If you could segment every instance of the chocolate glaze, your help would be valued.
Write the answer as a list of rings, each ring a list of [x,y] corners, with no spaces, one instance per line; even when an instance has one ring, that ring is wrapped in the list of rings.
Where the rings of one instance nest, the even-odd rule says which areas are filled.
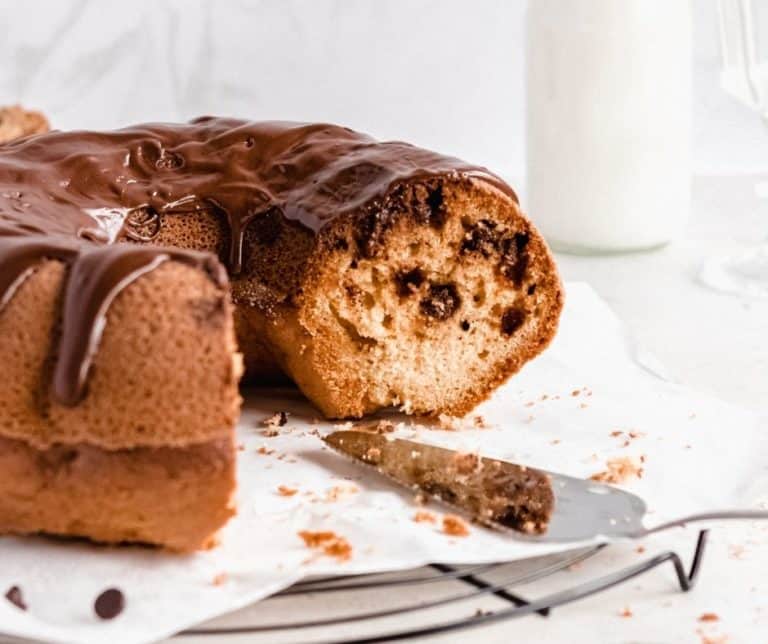
[[[275,211],[317,233],[332,219],[372,207],[399,184],[437,176],[470,177],[486,182],[516,200],[513,190],[488,170],[400,142],[380,142],[344,127],[283,122],[252,122],[204,116],[187,124],[145,124],[111,132],[52,132],[0,145],[0,308],[10,299],[19,284],[45,256],[61,260],[70,265],[63,308],[61,347],[53,381],[53,394],[62,404],[75,405],[83,396],[87,374],[110,303],[125,285],[169,258],[205,266],[216,280],[224,279],[213,257],[191,252],[130,245],[110,246],[120,235],[140,241],[151,241],[160,214],[211,211],[227,220],[231,235],[227,264],[232,274],[241,272],[244,234],[251,220]],[[138,219],[140,232],[132,227]]]
[[[134,280],[168,260],[173,260],[205,269],[212,280],[224,287],[228,284],[223,267],[209,254],[166,248],[130,245],[108,246],[84,243],[80,241],[59,236],[0,236],[0,308],[8,302],[19,285],[39,264],[42,258],[56,259],[68,263],[68,274],[63,296],[61,333],[58,358],[55,364],[52,380],[52,395],[57,402],[69,406],[76,405],[84,396],[88,373],[103,330],[106,311],[117,294]]]

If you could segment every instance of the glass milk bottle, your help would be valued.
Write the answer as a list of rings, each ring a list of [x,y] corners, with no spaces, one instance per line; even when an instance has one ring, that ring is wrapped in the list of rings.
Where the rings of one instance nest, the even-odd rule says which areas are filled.
[[[681,236],[689,213],[690,190],[691,72],[691,16],[689,0],[530,0],[527,19],[527,210],[556,250],[580,253],[608,253],[654,248]]]

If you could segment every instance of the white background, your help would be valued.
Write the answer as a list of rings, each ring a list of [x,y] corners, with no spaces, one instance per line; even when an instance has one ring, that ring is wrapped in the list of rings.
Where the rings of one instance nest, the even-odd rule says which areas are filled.
[[[0,1],[0,104],[20,101],[50,113],[55,126],[62,128],[104,128],[151,120],[180,120],[207,113],[263,119],[321,120],[345,124],[383,138],[403,139],[477,162],[514,179],[524,174],[524,19],[526,0],[78,0]],[[715,0],[692,0],[695,27],[694,172],[703,173],[766,168],[768,137],[754,115],[725,95],[718,87],[718,47]],[[659,20],[663,20],[665,0],[647,0],[659,4]]]

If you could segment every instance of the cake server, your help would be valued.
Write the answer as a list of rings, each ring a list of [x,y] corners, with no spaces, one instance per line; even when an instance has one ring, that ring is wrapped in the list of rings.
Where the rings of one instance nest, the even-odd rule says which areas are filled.
[[[640,538],[652,533],[693,522],[726,519],[768,519],[768,511],[730,510],[691,515],[648,528],[642,523],[647,510],[645,502],[636,495],[609,485],[494,459],[467,454],[449,449],[366,431],[341,430],[323,437],[324,442],[336,451],[374,470],[414,492],[429,497],[454,509],[477,522],[526,540],[541,542],[580,542],[602,537],[608,539]],[[508,505],[504,505],[499,499],[506,486]],[[540,521],[535,517],[549,514],[549,521]],[[497,499],[489,501],[483,497],[488,495]],[[524,507],[531,501],[535,507]]]

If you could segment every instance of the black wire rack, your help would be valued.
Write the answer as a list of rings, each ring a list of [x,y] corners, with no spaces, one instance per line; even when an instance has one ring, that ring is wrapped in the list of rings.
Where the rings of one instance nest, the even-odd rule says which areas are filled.
[[[524,597],[514,591],[518,587],[553,576],[572,568],[601,551],[606,546],[597,546],[552,556],[538,558],[522,568],[511,563],[501,563],[466,566],[436,564],[397,575],[378,574],[327,578],[303,581],[261,603],[267,616],[274,614],[269,608],[270,602],[296,601],[330,593],[351,593],[356,594],[386,590],[387,604],[376,610],[362,610],[341,615],[306,619],[292,619],[299,611],[290,611],[287,620],[272,623],[262,622],[231,626],[194,628],[179,634],[184,636],[263,635],[267,636],[288,635],[291,641],[331,642],[335,644],[361,644],[402,640],[453,632],[529,615],[548,617],[553,609],[607,590],[667,564],[673,567],[681,592],[689,591],[695,584],[705,551],[708,530],[700,530],[698,534],[691,563],[687,570],[680,555],[670,550],[649,557],[638,563],[575,585],[564,584],[564,589],[533,599]],[[430,618],[429,610],[489,597],[502,601],[501,606],[490,612],[482,611],[457,619]],[[373,634],[337,639],[302,639],[302,634],[320,627],[336,627],[362,622],[371,626]],[[425,592],[427,599],[400,606],[391,605],[402,590],[422,587],[426,591],[446,582],[461,582],[461,591],[440,595]],[[395,628],[375,626],[379,620],[410,614],[423,615],[416,626]]]

